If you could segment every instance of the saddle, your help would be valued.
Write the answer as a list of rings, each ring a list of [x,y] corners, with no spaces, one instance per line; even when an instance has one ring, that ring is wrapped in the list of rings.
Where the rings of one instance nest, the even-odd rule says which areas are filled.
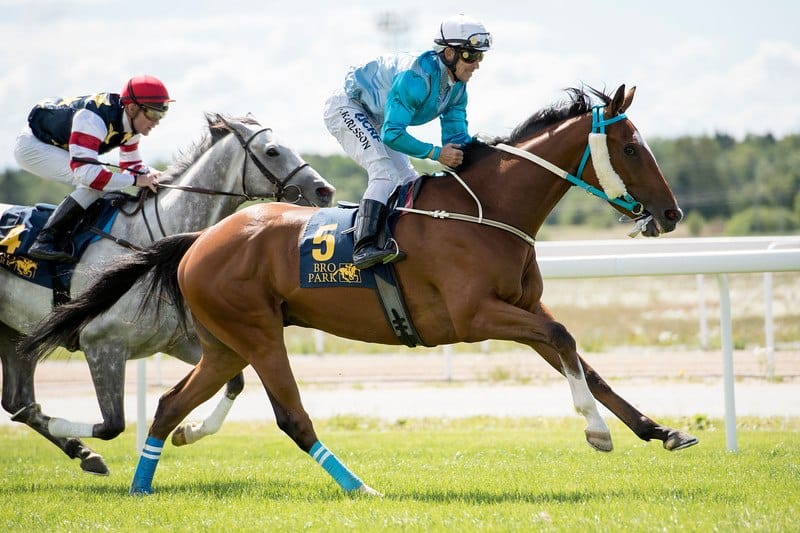
[[[409,347],[425,345],[417,333],[408,311],[396,276],[394,263],[376,265],[363,271],[351,263],[354,244],[353,229],[358,204],[339,202],[339,207],[319,209],[309,220],[300,239],[300,286],[304,288],[343,287],[361,287],[375,290],[382,305],[385,317],[398,339]],[[411,207],[425,180],[432,176],[422,176],[413,182],[397,188],[389,198],[387,220],[378,237],[381,245],[391,239],[392,231],[402,213],[396,207]]]
[[[20,206],[0,203],[0,267],[20,278],[53,290],[53,306],[68,302],[70,298],[69,287],[76,263],[58,263],[33,259],[26,254],[56,206],[52,204],[39,203],[34,206]],[[108,233],[119,211],[119,206],[130,201],[135,201],[137,197],[124,193],[112,193],[94,202],[86,211],[82,219],[71,234],[75,257],[78,261],[90,244]]]

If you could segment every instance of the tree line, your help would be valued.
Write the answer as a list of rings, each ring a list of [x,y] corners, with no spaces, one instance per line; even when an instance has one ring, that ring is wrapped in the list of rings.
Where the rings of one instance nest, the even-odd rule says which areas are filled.
[[[712,228],[714,233],[730,235],[787,234],[800,233],[800,134],[777,139],[771,135],[749,135],[740,141],[726,134],[719,133],[712,136],[687,136],[670,139],[653,139],[649,143],[686,216],[685,221],[691,234],[700,235]],[[19,169],[6,169],[0,176],[0,203],[30,205],[40,202],[57,203],[73,189],[69,186],[41,179]],[[366,187],[367,175],[363,169],[344,155],[328,156],[305,154],[305,160],[337,187],[337,199],[357,202]],[[585,225],[609,227],[616,223],[616,218],[603,202],[587,201],[584,193],[574,190],[567,194],[552,213],[546,224]],[[438,167],[429,161],[414,161],[419,172],[435,171]]]

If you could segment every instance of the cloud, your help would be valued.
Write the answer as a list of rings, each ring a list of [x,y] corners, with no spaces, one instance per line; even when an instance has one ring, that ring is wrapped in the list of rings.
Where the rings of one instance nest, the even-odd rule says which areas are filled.
[[[333,2],[309,0],[301,13],[293,3],[270,3],[230,0],[223,3],[201,0],[190,5],[140,0],[134,13],[121,13],[104,1],[86,0],[67,4],[40,1],[5,2],[0,26],[0,132],[0,168],[15,167],[12,144],[32,105],[42,97],[79,95],[102,90],[118,91],[130,75],[147,72],[163,78],[176,101],[166,119],[141,145],[147,160],[166,160],[198,139],[204,124],[203,111],[243,114],[249,111],[302,153],[344,153],[325,129],[321,118],[324,101],[342,82],[347,69],[397,46],[416,53],[428,47],[439,20],[459,10],[484,20],[496,43],[470,84],[469,122],[472,129],[502,136],[536,110],[563,98],[563,88],[584,83],[611,91],[620,83],[639,86],[630,114],[645,137],[724,132],[740,136],[747,132],[800,133],[800,117],[794,84],[800,77],[800,45],[795,38],[778,37],[789,31],[773,24],[763,32],[749,7],[726,13],[726,24],[705,24],[699,31],[691,25],[717,16],[714,6],[699,6],[689,23],[675,17],[676,9],[650,8],[616,17],[590,17],[586,9],[594,3],[578,0],[569,8],[517,1],[495,6],[472,0],[436,3],[410,0],[401,6],[356,0]],[[379,13],[393,11],[409,29],[404,35],[382,34],[376,23]],[[439,139],[438,123],[418,130],[427,141]],[[130,15],[141,23],[121,24],[120,19]]]

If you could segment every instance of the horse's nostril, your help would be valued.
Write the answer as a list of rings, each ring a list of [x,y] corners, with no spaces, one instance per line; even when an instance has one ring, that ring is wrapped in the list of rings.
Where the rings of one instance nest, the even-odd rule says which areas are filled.
[[[664,214],[666,219],[672,222],[679,222],[682,218],[682,213],[680,209],[667,209]]]

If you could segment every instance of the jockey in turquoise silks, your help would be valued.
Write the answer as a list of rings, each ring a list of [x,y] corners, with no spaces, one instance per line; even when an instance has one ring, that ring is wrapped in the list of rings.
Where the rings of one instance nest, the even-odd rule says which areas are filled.
[[[466,113],[467,99],[466,85],[491,44],[491,36],[482,23],[463,15],[458,15],[442,21],[434,38],[434,48],[419,56],[399,55],[384,56],[351,70],[346,76],[344,85],[327,100],[324,111],[325,124],[349,156],[367,170],[369,179],[367,188],[360,203],[355,226],[353,263],[360,269],[396,260],[401,254],[392,241],[384,248],[378,246],[377,235],[386,215],[388,198],[394,188],[418,177],[409,158],[432,159],[448,167],[458,167],[464,158],[461,147],[473,138],[468,134]],[[442,147],[418,140],[407,131],[408,127],[427,123],[439,117],[440,121]]]

